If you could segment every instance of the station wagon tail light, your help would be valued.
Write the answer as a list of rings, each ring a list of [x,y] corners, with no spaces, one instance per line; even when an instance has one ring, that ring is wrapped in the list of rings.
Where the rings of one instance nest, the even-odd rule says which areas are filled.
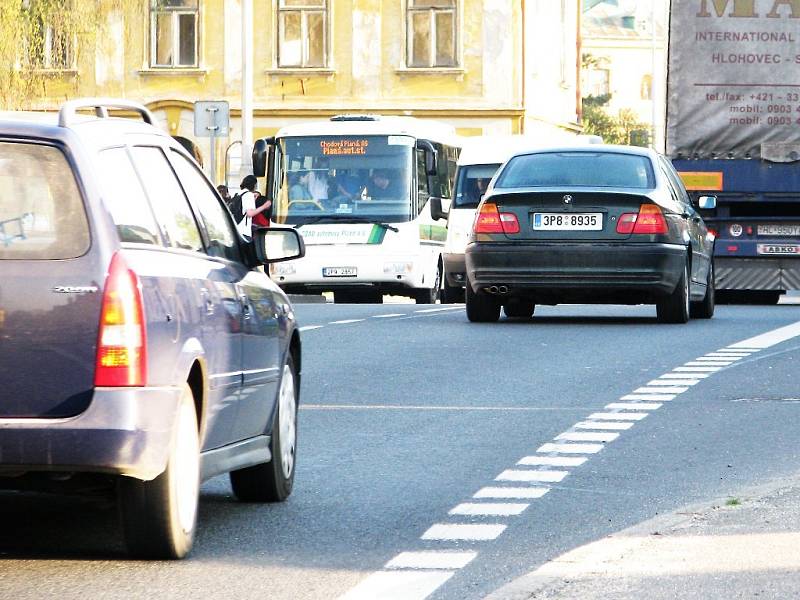
[[[499,212],[496,205],[492,203],[485,203],[481,207],[476,217],[473,227],[474,234],[491,234],[495,233],[514,234],[519,233],[520,229],[519,222],[516,215],[512,213]]]
[[[132,387],[146,385],[146,334],[141,286],[138,276],[128,266],[121,254],[117,253],[112,258],[104,290],[98,338],[94,386],[99,387]]]
[[[659,206],[652,204],[642,204],[638,213],[623,213],[618,220],[616,229],[617,233],[624,234],[666,234],[668,231],[668,226],[665,218]]]

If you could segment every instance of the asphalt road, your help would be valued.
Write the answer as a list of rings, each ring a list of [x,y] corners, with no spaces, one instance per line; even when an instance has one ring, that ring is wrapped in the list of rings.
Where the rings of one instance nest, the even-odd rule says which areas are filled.
[[[202,488],[199,534],[193,554],[185,562],[139,562],[125,559],[112,503],[14,494],[0,495],[0,598],[191,598],[206,597],[292,599],[383,598],[475,600],[565,551],[689,503],[727,495],[742,487],[797,473],[798,372],[800,327],[751,342],[754,347],[718,358],[715,351],[800,321],[798,306],[721,306],[714,320],[678,325],[658,325],[653,307],[539,307],[533,320],[470,325],[461,307],[401,305],[316,305],[296,305],[304,346],[298,466],[294,495],[281,506],[244,505],[234,501],[226,476],[209,481]]]

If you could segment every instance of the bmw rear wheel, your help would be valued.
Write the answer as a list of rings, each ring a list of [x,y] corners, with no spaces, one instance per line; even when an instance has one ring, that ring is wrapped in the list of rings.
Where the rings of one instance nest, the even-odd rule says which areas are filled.
[[[702,301],[696,302],[692,302],[690,306],[690,316],[693,318],[699,318],[708,319],[713,317],[715,309],[714,267],[712,261],[709,266],[707,281],[706,292]]]
[[[689,269],[687,260],[684,264],[683,272],[675,288],[671,294],[657,302],[657,317],[659,322],[664,323],[684,323],[688,322],[690,315]]]
[[[467,281],[466,288],[466,311],[469,321],[474,322],[495,322],[499,319],[500,313],[501,305],[498,299],[488,294],[480,292],[474,292],[469,281]]]

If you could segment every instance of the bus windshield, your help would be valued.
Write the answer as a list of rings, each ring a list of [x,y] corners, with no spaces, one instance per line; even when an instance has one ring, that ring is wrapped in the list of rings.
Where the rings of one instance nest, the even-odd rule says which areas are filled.
[[[496,164],[487,164],[463,166],[459,168],[459,173],[456,185],[456,193],[454,202],[454,206],[461,208],[476,208],[482,197],[485,193],[490,181],[500,166],[499,162]]]
[[[292,137],[279,140],[282,157],[282,173],[273,219],[277,224],[288,224],[347,222],[406,222],[411,220],[411,183],[413,179],[412,160],[415,141],[411,136],[326,136]]]

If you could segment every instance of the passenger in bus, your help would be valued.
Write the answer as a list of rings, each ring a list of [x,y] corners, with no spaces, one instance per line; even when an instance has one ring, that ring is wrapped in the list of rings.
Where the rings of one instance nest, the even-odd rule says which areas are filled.
[[[295,201],[310,201],[314,199],[309,189],[310,171],[303,170],[295,173],[293,181],[290,186],[289,191],[289,198],[290,202]]]
[[[329,190],[328,169],[326,163],[320,163],[317,167],[309,172],[308,185],[308,189],[312,198],[325,204],[329,197]]]
[[[368,196],[374,200],[397,199],[402,198],[402,193],[398,188],[398,182],[389,169],[378,169],[373,172],[370,184],[368,188]]]
[[[338,172],[335,180],[336,192],[336,199],[353,201],[359,199],[363,188],[362,183],[362,178],[356,170],[345,170]]]

